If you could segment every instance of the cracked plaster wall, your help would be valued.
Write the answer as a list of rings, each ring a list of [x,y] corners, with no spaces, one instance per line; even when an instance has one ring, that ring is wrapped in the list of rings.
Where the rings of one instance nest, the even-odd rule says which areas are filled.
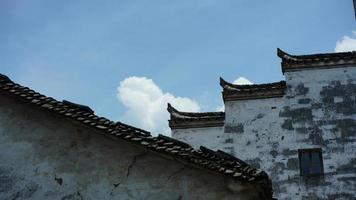
[[[255,199],[255,193],[250,186],[238,183],[234,183],[220,175],[188,165],[140,148],[121,140],[100,135],[100,132],[39,109],[27,104],[25,105],[13,99],[0,94],[0,200],[29,199],[59,199],[63,200],[108,199],[205,199]]]
[[[356,193],[356,67],[344,67],[340,68],[318,69],[289,72],[284,73],[287,85],[286,95],[281,98],[229,101],[225,102],[225,130],[205,136],[210,138],[201,139],[203,133],[197,134],[191,134],[191,130],[184,131],[180,130],[180,139],[195,146],[199,146],[199,140],[202,140],[207,147],[225,150],[255,166],[268,172],[273,182],[275,195],[280,199],[356,199]],[[301,178],[299,172],[298,148],[322,148],[325,176],[312,178]],[[210,145],[205,141],[212,141]],[[197,140],[196,136],[201,136]]]

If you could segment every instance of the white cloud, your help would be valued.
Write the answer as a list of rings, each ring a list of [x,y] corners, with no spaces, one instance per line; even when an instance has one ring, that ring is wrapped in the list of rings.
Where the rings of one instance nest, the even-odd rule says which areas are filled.
[[[152,80],[145,77],[140,77],[132,76],[134,77],[129,77],[123,80],[118,88],[117,96],[127,109],[127,111],[123,117],[123,121],[146,130],[150,131],[154,134],[160,133],[168,135],[171,132],[168,126],[169,112],[166,110],[168,101],[170,103],[179,110],[190,112],[196,112],[200,111],[200,105],[195,101],[185,97],[177,97],[167,92],[163,92]]]
[[[219,105],[221,106],[217,106],[216,109],[217,112],[224,112],[225,108],[225,106],[223,105]]]
[[[336,42],[335,52],[343,52],[352,51],[356,51],[356,31],[352,31],[352,36],[343,36],[342,39]]]
[[[244,77],[240,77],[233,81],[233,84],[242,85],[247,85],[254,84],[246,78]]]

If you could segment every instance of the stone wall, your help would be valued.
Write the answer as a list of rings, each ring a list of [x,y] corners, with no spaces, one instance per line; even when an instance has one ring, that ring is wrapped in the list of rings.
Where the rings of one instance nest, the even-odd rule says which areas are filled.
[[[186,137],[182,129],[179,138],[193,145],[198,146],[200,141],[210,148],[229,150],[236,156],[269,173],[274,185],[275,195],[280,199],[356,199],[356,68],[344,66],[338,68],[316,69],[303,70],[285,73],[287,87],[285,96],[281,98],[255,99],[231,101],[225,101],[225,122],[224,131],[214,134],[205,134],[206,138],[197,140],[191,132],[187,129]],[[299,168],[298,149],[318,147],[322,149],[324,168],[324,176],[309,178],[304,178],[300,176]],[[220,141],[220,145],[215,144]],[[207,144],[210,140],[211,144]]]
[[[255,192],[252,185],[231,181],[223,176],[195,166],[175,160],[157,153],[151,152],[121,140],[101,135],[98,131],[65,119],[52,113],[36,108],[32,105],[20,103],[16,100],[0,94],[0,199],[59,199],[63,200],[78,199],[118,199],[122,200],[129,199],[255,199]]]

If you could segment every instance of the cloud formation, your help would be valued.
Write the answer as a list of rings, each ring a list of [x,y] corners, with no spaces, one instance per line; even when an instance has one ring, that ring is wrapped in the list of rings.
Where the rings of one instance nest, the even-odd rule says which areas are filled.
[[[352,36],[343,36],[342,39],[336,42],[335,52],[341,52],[352,51],[356,51],[356,31],[352,31]]]
[[[215,111],[220,112],[224,112],[225,108],[225,106],[223,105],[219,105],[221,106],[217,106],[215,109]]]
[[[233,84],[242,85],[248,85],[253,84],[251,81],[244,77],[238,77],[237,79],[233,81]]]
[[[120,82],[118,89],[117,97],[127,109],[126,113],[123,117],[123,121],[146,130],[151,131],[153,135],[160,133],[168,135],[170,134],[170,130],[168,126],[169,113],[166,111],[168,101],[170,103],[179,110],[190,112],[196,112],[200,111],[200,107],[198,103],[190,98],[182,97],[177,97],[167,92],[163,92],[154,82],[153,80],[145,77],[140,77],[132,76],[134,77],[129,77]]]

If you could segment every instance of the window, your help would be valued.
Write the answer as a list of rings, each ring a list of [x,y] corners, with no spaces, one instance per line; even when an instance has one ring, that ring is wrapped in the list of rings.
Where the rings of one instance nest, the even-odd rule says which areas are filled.
[[[303,176],[312,176],[323,175],[324,173],[323,169],[322,150],[319,148],[315,148],[311,149],[299,149],[298,152],[299,157],[300,175]]]

